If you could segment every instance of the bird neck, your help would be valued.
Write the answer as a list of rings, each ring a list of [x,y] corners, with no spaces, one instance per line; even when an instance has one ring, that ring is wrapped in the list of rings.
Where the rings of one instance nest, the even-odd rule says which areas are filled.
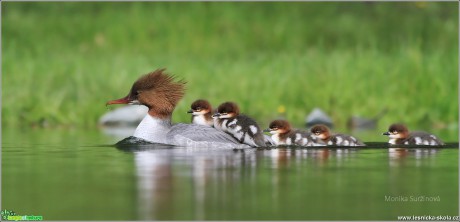
[[[146,140],[150,142],[167,144],[166,134],[168,133],[171,127],[171,117],[161,118],[157,117],[147,114],[138,126],[135,131],[133,136]]]

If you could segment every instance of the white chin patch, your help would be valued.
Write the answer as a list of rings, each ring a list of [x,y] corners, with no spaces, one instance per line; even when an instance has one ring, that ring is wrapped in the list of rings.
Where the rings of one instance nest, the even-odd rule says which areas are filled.
[[[203,115],[206,113],[203,111],[199,111],[201,112],[194,112],[191,114],[195,116],[199,115]]]
[[[140,102],[137,100],[133,100],[128,103],[130,105],[140,105]]]

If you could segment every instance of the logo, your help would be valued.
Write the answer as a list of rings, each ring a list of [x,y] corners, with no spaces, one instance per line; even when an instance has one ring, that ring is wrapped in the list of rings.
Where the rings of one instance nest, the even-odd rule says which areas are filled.
[[[15,212],[7,210],[2,210],[1,212],[1,216],[3,220],[8,220],[8,216],[15,216],[16,214]]]
[[[1,212],[1,216],[2,220],[9,221],[39,221],[43,220],[43,216],[25,215],[17,215],[14,211],[6,210],[2,210]]]

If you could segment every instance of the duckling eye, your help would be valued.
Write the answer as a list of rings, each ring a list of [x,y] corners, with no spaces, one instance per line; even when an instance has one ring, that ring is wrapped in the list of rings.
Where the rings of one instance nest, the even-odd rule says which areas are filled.
[[[201,108],[199,107],[195,109],[198,113],[199,112],[201,111]]]

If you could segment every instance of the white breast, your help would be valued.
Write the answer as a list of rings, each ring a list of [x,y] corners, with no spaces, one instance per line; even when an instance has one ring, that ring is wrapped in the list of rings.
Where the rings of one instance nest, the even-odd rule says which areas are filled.
[[[166,120],[162,120],[155,118],[154,118],[147,114],[138,126],[135,131],[133,136],[139,138],[146,140],[150,142],[167,144],[166,137],[167,132],[170,130],[171,125],[170,121]]]
[[[192,123],[200,125],[206,125],[208,126],[213,124],[211,123],[210,123],[206,120],[204,115],[195,115],[197,116],[193,116],[193,120]]]
[[[285,144],[284,141],[281,140],[279,136],[279,134],[275,134],[271,136],[271,138],[275,144],[276,145],[283,145]]]
[[[391,144],[395,145],[396,143],[396,138],[391,138],[393,139],[390,139],[388,143]]]

